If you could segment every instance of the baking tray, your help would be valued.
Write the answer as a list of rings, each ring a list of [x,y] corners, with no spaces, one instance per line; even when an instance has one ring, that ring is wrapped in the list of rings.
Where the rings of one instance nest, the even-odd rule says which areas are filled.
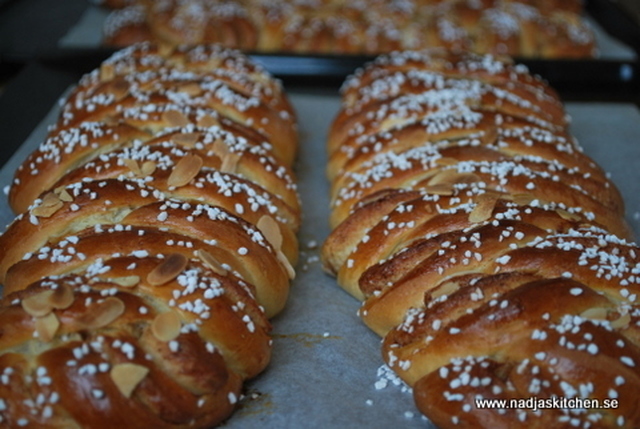
[[[285,310],[273,320],[274,350],[271,364],[263,374],[246,384],[246,397],[237,413],[222,426],[230,428],[346,428],[433,428],[431,424],[418,413],[406,388],[383,371],[379,339],[362,324],[356,315],[358,302],[338,287],[333,279],[321,271],[318,247],[328,234],[328,184],[323,175],[326,163],[325,142],[328,127],[340,106],[340,99],[333,89],[303,86],[286,88],[299,117],[301,141],[299,157],[295,165],[303,209],[303,224],[299,235],[302,252],[290,298]],[[4,136],[0,151],[4,165],[0,170],[0,187],[4,188],[9,182],[16,167],[46,135],[47,125],[55,121],[57,100],[77,80],[78,62],[74,67],[53,67],[49,64],[35,63],[26,68],[7,88],[0,100],[0,135]],[[589,155],[611,174],[627,202],[628,220],[636,232],[640,232],[640,172],[636,164],[640,157],[640,110],[633,103],[567,103],[568,111],[573,118],[572,131]],[[4,197],[0,197],[0,223],[7,224],[12,218]],[[16,132],[11,136],[17,150],[11,149],[9,129]]]
[[[595,26],[599,44],[602,48],[601,57],[591,60],[539,60],[517,59],[529,66],[532,71],[545,77],[554,86],[570,98],[592,98],[628,99],[633,95],[640,95],[640,17],[630,12],[634,9],[625,6],[638,0],[586,0],[587,19]],[[0,68],[3,64],[27,63],[32,60],[49,60],[57,56],[66,61],[78,61],[82,64],[87,55],[98,56],[108,51],[101,47],[101,34],[102,24],[107,11],[91,4],[89,0],[66,0],[62,2],[52,2],[48,0],[11,0],[5,8],[0,8]],[[295,85],[315,86],[319,85],[336,87],[355,69],[374,57],[369,56],[333,55],[275,55],[255,54],[254,59],[263,64],[275,75]]]
[[[619,94],[638,93],[640,38],[640,22],[622,6],[635,0],[588,0],[585,5],[586,19],[594,28],[600,52],[599,58],[586,60],[536,60],[517,58],[517,61],[528,65],[534,73],[538,73],[548,78],[554,86],[562,90],[569,90],[575,93],[597,90],[614,95]],[[276,54],[250,53],[257,61],[261,63],[275,75],[299,84],[326,85],[336,85],[359,66],[371,60],[373,56],[335,55]],[[75,26],[59,41],[58,46],[64,49],[100,49],[102,36],[100,31],[108,10],[93,7],[88,9]]]

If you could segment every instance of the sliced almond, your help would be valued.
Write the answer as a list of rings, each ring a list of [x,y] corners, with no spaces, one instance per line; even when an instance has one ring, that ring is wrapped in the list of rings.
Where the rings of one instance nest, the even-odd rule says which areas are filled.
[[[55,289],[48,289],[31,296],[22,300],[21,303],[22,308],[30,315],[36,317],[42,317],[47,315],[54,309],[64,309],[69,307],[73,302],[74,298],[72,289],[65,285],[61,285]]]
[[[159,55],[164,57],[168,57],[173,53],[173,49],[174,49],[172,45],[163,41],[160,41],[157,45],[157,50]]]
[[[73,201],[73,198],[66,189],[65,187],[60,187],[54,191],[57,193],[59,199],[64,202],[68,202]]]
[[[188,260],[184,255],[176,253],[170,255],[154,268],[147,276],[147,282],[153,286],[159,286],[168,283],[177,277],[187,266]]]
[[[203,93],[203,88],[198,83],[194,82],[191,82],[186,84],[181,85],[177,88],[179,92],[182,92],[187,94],[191,96],[197,96]]]
[[[580,314],[580,317],[593,320],[605,320],[607,319],[607,315],[608,313],[606,309],[601,307],[593,307],[595,308],[590,308],[586,310]]]
[[[58,205],[61,201],[59,197],[53,192],[50,192],[43,196],[40,206],[48,207]]]
[[[177,312],[173,311],[168,311],[160,314],[155,317],[151,325],[151,329],[153,334],[158,340],[166,342],[173,340],[179,336],[181,328],[181,319]]]
[[[436,162],[437,165],[442,166],[450,166],[458,164],[460,161],[454,158],[448,157],[441,157],[443,158],[439,158]]]
[[[115,297],[108,297],[103,301],[95,303],[89,306],[86,312],[78,318],[77,322],[84,327],[88,329],[95,329],[109,325],[125,312],[125,304],[119,299]]]
[[[142,174],[139,164],[135,160],[128,158],[126,158],[122,160],[124,164],[132,173],[133,171],[134,175],[139,177],[143,175]]]
[[[535,199],[531,194],[526,194],[523,193],[519,194],[515,194],[509,197],[515,203],[521,206],[528,205]]]
[[[461,173],[455,170],[452,169],[448,170],[444,170],[440,172],[431,178],[427,184],[431,186],[444,184],[449,185],[453,185],[463,183],[471,183],[479,181],[479,177],[472,173]]]
[[[215,153],[220,159],[220,171],[233,174],[236,172],[238,163],[240,158],[240,155],[233,152],[229,149],[228,145],[218,138],[213,144],[212,148]]]
[[[219,138],[214,141],[214,142],[211,147],[214,152],[221,158],[222,158],[227,155],[230,151],[229,146],[220,139]]]
[[[240,155],[235,153],[229,153],[222,158],[220,169],[221,172],[233,174],[236,173],[238,164],[240,159]]]
[[[393,194],[394,190],[388,189],[384,189],[386,190],[378,191],[370,195],[367,195],[358,201],[357,207],[362,207],[371,204],[375,203],[378,201],[382,200],[389,195]]]
[[[476,200],[477,200],[476,205],[469,215],[469,222],[474,223],[482,222],[487,220],[491,217],[496,204],[499,198],[498,194],[490,192],[479,195]]]
[[[101,119],[101,122],[105,124],[106,125],[113,126],[117,126],[119,123],[119,121],[116,116],[106,116]]]
[[[125,276],[113,278],[109,278],[108,281],[112,283],[114,283],[122,287],[129,288],[133,287],[139,284],[140,280],[140,277],[135,275],[131,275],[133,276]]]
[[[288,259],[281,250],[277,250],[276,255],[277,253],[277,258],[284,267],[287,273],[289,279],[291,280],[295,279],[296,273],[293,267]]]
[[[153,161],[147,161],[142,164],[141,168],[141,172],[144,177],[152,175],[155,171],[157,167],[156,163]]]
[[[442,296],[449,295],[459,289],[458,283],[449,281],[445,283],[441,284],[436,288],[435,288],[431,294],[431,297],[434,299]]]
[[[121,100],[129,94],[130,89],[129,85],[125,79],[120,78],[112,80],[105,85],[105,91],[113,95],[116,101]]]
[[[73,303],[74,299],[74,294],[73,290],[70,286],[66,285],[60,285],[55,289],[53,289],[53,293],[49,296],[49,301],[52,308],[57,309],[65,309],[69,307]]]
[[[50,217],[58,211],[64,204],[56,194],[52,192],[48,192],[42,199],[39,205],[31,210],[31,214],[39,217],[46,218]]]
[[[428,185],[423,187],[423,190],[430,194],[445,196],[449,196],[454,194],[455,190],[452,185],[446,184],[438,184],[436,185]]]
[[[110,372],[110,377],[119,390],[125,397],[129,398],[134,390],[141,381],[146,377],[149,372],[149,368],[141,365],[130,363],[124,363],[120,364],[114,365]]]
[[[35,329],[38,334],[39,339],[44,342],[49,342],[53,340],[60,326],[60,322],[54,313],[50,313],[45,316],[35,318]]]
[[[38,217],[44,218],[48,218],[55,214],[59,209],[63,207],[63,203],[60,201],[58,205],[52,206],[41,206],[35,207],[32,211],[31,209],[31,214]]]
[[[611,321],[611,327],[615,329],[623,328],[623,329],[627,327],[630,323],[631,321],[631,317],[629,313],[626,313],[622,315],[622,316],[615,320]]]
[[[30,315],[36,317],[41,317],[45,316],[51,312],[53,308],[51,301],[51,297],[55,291],[53,289],[49,289],[30,296],[22,300],[21,303],[22,308]]]
[[[196,256],[208,267],[215,273],[226,277],[227,271],[208,251],[199,248],[196,252]]]
[[[170,126],[177,127],[183,127],[188,125],[191,123],[187,116],[180,112],[176,110],[167,110],[162,115],[162,119],[167,122]]]
[[[453,169],[446,169],[434,173],[430,178],[427,184],[431,186],[446,183],[444,184],[449,184],[456,183],[451,179],[459,173]]]
[[[206,116],[203,116],[197,120],[197,126],[205,128],[220,126],[220,122],[215,118],[209,115],[204,115]]]
[[[100,67],[99,73],[100,77],[100,81],[104,82],[112,80],[116,75],[114,66],[111,64],[103,63]]]
[[[488,145],[495,142],[498,138],[499,133],[498,132],[498,127],[493,126],[487,129],[483,130],[482,135],[480,138],[480,140],[484,145]]]
[[[269,243],[277,250],[281,249],[283,238],[278,224],[273,217],[267,215],[263,215],[258,221],[256,225],[258,228],[266,238]]]
[[[202,158],[197,155],[189,154],[182,158],[175,166],[167,181],[168,186],[180,187],[186,185],[199,173],[203,163]]]
[[[577,214],[573,213],[571,213],[563,209],[556,209],[556,213],[562,218],[568,221],[574,222],[578,221],[582,218]]]
[[[174,143],[180,146],[185,146],[190,147],[194,146],[197,141],[199,140],[200,134],[196,133],[176,133],[170,138]]]

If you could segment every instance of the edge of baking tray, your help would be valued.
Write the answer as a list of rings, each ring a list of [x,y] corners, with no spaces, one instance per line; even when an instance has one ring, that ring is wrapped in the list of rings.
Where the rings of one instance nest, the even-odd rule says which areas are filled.
[[[640,10],[636,14],[629,4],[635,0],[585,0],[585,11],[610,36],[629,47],[636,55],[630,58],[560,59],[543,59],[515,58],[516,62],[527,65],[533,73],[540,75],[559,91],[570,97],[584,97],[608,95],[616,99],[623,95],[639,93],[640,53]],[[290,84],[316,87],[339,86],[347,76],[376,57],[372,55],[335,55],[247,52],[255,61],[261,64],[274,75]],[[72,72],[85,72],[92,69],[116,49],[101,47],[56,47],[46,49],[36,54],[30,59],[40,61],[57,69],[64,68]]]
[[[638,0],[585,0],[585,10],[604,30],[612,36],[625,44],[635,51],[636,55],[640,56],[640,8],[634,3]]]
[[[640,11],[629,5],[636,0],[585,0],[585,11],[609,35],[631,49],[636,55],[630,59],[613,57],[580,60],[558,59],[538,59],[516,58],[516,62],[528,65],[533,73],[539,74],[562,92],[578,93],[583,92],[590,93],[605,86],[601,91],[612,94],[627,93],[637,88],[638,66],[640,59]],[[337,86],[357,68],[372,60],[375,56],[363,55],[330,55],[248,52],[255,60],[277,77],[295,84],[313,86]],[[84,72],[95,67],[116,49],[101,47],[53,47],[48,44],[28,55],[18,52],[0,52],[0,71],[4,65],[26,64],[31,61],[40,61],[52,67]],[[18,0],[11,0],[19,4]]]

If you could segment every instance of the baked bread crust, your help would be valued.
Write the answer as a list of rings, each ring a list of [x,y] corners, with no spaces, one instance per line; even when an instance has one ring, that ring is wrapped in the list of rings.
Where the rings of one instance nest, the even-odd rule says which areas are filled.
[[[28,424],[47,428],[112,427],[204,428],[220,424],[232,414],[242,396],[243,381],[261,373],[269,364],[272,343],[270,319],[285,307],[298,255],[297,231],[300,223],[300,205],[291,164],[297,148],[295,116],[279,82],[237,52],[215,47],[165,49],[143,43],[116,53],[96,70],[84,76],[62,104],[60,116],[44,143],[19,167],[9,193],[10,205],[19,214],[0,237],[0,274],[5,296],[0,303],[0,422],[13,428]]]
[[[327,173],[332,183],[332,231],[322,247],[322,261],[327,272],[337,277],[338,285],[363,302],[358,314],[364,323],[383,338],[381,354],[387,365],[412,388],[416,405],[437,427],[634,427],[640,424],[636,400],[640,387],[638,367],[640,267],[640,248],[628,241],[633,235],[624,220],[624,204],[615,186],[571,136],[561,102],[542,80],[530,76],[524,68],[492,57],[432,51],[397,53],[379,58],[349,78],[343,86],[344,103],[328,138],[329,165]],[[533,410],[522,406],[503,409],[480,408],[477,400],[547,399],[555,397],[619,401],[619,407],[607,409],[589,406]],[[501,94],[500,101],[483,97],[488,93]]]

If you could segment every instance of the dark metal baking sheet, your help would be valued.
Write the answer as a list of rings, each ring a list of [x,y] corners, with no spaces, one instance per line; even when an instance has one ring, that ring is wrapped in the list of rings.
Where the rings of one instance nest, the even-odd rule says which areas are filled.
[[[640,62],[628,60],[522,60],[517,61],[528,66],[532,72],[541,76],[562,95],[565,100],[588,100],[636,102],[640,100]],[[371,56],[301,55],[257,54],[248,53],[252,58],[284,82],[286,86],[328,89],[337,91],[344,79],[358,68],[375,58]],[[107,48],[98,48],[94,49],[80,48],[68,49],[53,49],[40,56],[37,63],[41,67],[50,69],[53,73],[64,74],[78,78],[84,73],[96,67],[115,50]]]

